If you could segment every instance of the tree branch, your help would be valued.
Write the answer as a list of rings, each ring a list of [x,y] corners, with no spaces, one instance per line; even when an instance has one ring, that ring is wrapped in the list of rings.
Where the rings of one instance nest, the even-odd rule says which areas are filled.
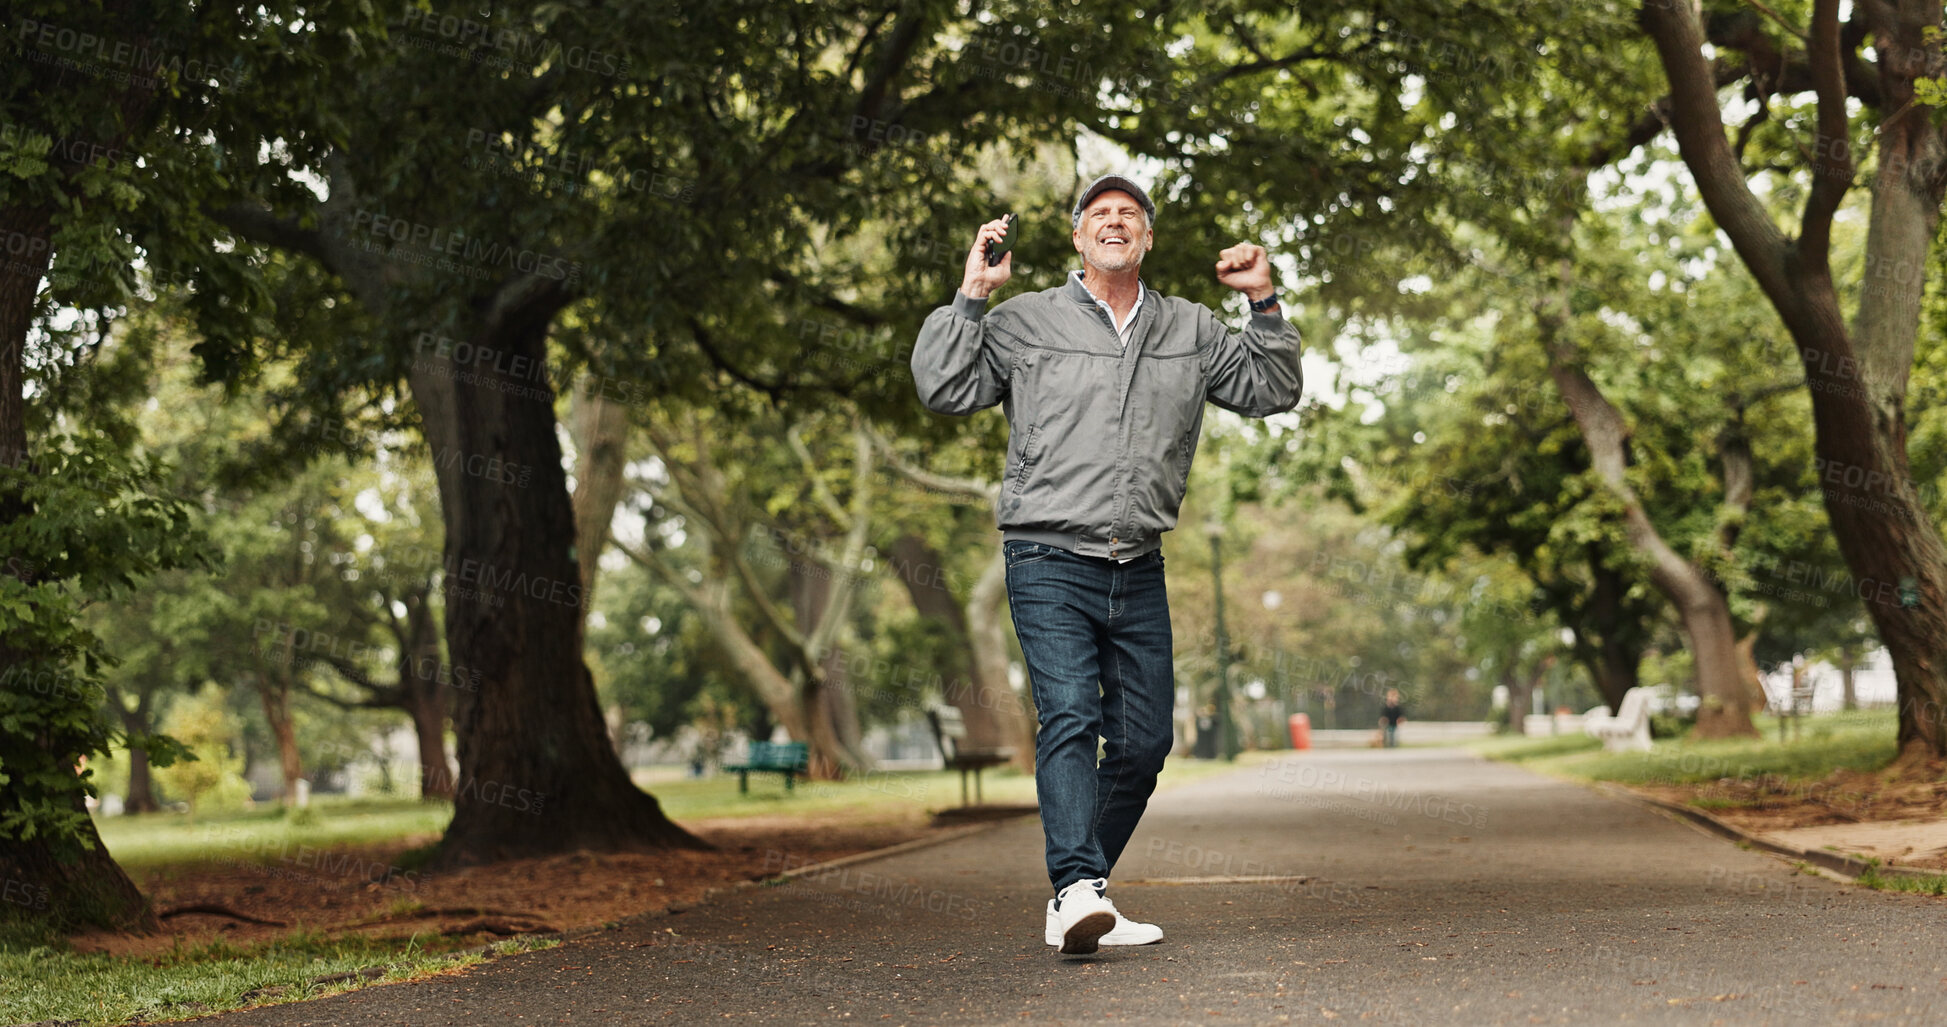
[[[303,227],[294,219],[280,218],[267,208],[233,204],[212,213],[214,220],[244,240],[311,257],[326,269],[336,274],[342,274],[341,254],[326,234],[316,229]]]
[[[1758,0],[1742,0],[1746,5],[1755,9],[1770,19],[1788,33],[1803,41],[1809,41],[1806,33],[1790,23],[1774,10]]]
[[[307,665],[322,665],[328,667],[350,684],[368,693],[370,698],[362,700],[346,700],[318,689],[301,679],[296,682],[301,691],[345,709],[368,708],[408,708],[408,696],[401,685],[386,685],[373,681],[362,669],[340,657],[324,655],[308,655],[301,659]]]
[[[876,431],[870,431],[871,439],[887,463],[903,476],[927,489],[959,495],[971,499],[997,502],[999,494],[999,486],[979,478],[950,476],[933,472],[910,463],[894,450],[890,441]]]
[[[690,511],[699,525],[715,535],[721,543],[716,549],[715,557],[727,564],[760,614],[791,648],[801,653],[805,651],[805,638],[794,622],[773,601],[739,548],[744,536],[743,524],[729,514],[728,505],[705,455],[699,457],[700,468],[685,469],[694,486],[675,497],[658,496],[658,500]],[[666,465],[674,473],[679,465],[670,455],[674,448],[666,433],[652,426],[645,430]],[[698,443],[700,453],[702,444],[698,428]]]
[[[927,27],[930,17],[926,4],[908,3],[902,6],[899,19],[895,24],[878,63],[861,90],[853,111],[855,117],[880,119],[884,112],[885,99],[893,81],[905,70],[915,48],[928,37]]]
[[[1703,38],[1695,10],[1686,2],[1647,0],[1638,12],[1643,26],[1655,44],[1670,87],[1671,122],[1681,154],[1707,206],[1764,291],[1782,312],[1799,311],[1802,305],[1798,277],[1787,265],[1788,248],[1784,236],[1750,188],[1726,138],[1714,72],[1702,54]]]
[[[1807,198],[1797,247],[1800,263],[1823,277],[1830,274],[1829,255],[1832,219],[1851,185],[1854,170],[1850,154],[1846,89],[1841,57],[1838,0],[1815,0],[1811,38],[1808,49],[1817,101],[1817,126],[1815,149],[1810,163],[1814,182]]]
[[[805,470],[815,500],[826,514],[839,524],[847,524],[849,517],[846,508],[840,504],[823,479],[813,456],[803,441],[800,426],[794,423],[786,431],[787,442]]]
[[[851,603],[857,592],[864,552],[869,536],[872,495],[872,444],[862,418],[855,415],[853,427],[854,445],[854,483],[850,512],[841,511],[840,523],[848,523],[848,530],[840,568],[837,574],[822,617],[812,630],[806,646],[808,660],[806,668],[808,674],[820,674],[822,660],[834,643],[839,630],[847,620]]]

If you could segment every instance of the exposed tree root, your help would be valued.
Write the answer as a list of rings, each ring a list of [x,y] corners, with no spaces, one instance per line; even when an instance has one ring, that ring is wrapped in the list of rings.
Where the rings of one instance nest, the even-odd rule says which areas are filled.
[[[287,926],[285,922],[255,917],[218,904],[198,903],[173,908],[156,914],[158,919],[166,919],[185,914],[202,914],[220,916],[256,924],[279,927]]]

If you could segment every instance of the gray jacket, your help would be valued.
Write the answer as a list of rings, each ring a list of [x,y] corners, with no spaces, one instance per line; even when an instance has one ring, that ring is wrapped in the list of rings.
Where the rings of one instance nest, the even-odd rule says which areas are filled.
[[[1006,472],[996,516],[1005,538],[1046,542],[1084,555],[1128,558],[1158,547],[1161,533],[1175,527],[1207,401],[1246,416],[1264,417],[1295,408],[1302,388],[1299,333],[1279,314],[1252,314],[1249,328],[1233,334],[1206,306],[1147,290],[1125,352],[1109,318],[1074,276],[1060,287],[1013,297],[986,312],[986,302],[958,293],[923,322],[911,362],[920,400],[935,413],[965,415],[1002,403],[1010,425]]]

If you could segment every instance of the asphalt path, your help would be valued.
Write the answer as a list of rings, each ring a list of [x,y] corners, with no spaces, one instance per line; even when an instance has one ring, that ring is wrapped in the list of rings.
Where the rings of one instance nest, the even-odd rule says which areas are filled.
[[[207,1019],[226,1024],[935,1024],[1069,1023],[1730,1024],[1947,1024],[1947,900],[1871,891],[1805,875],[1655,811],[1448,748],[1308,752],[1160,792],[1113,876],[1108,894],[1128,915],[1164,926],[1162,944],[1063,958],[1042,942],[1046,886],[1038,822],[1028,817],[952,842],[728,894],[680,913],[645,917],[551,950],[511,956],[462,974]],[[771,854],[779,870],[802,863],[793,852]]]

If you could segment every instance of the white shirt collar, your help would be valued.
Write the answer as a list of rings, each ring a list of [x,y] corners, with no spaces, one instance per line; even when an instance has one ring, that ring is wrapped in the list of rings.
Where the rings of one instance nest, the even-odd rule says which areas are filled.
[[[1132,305],[1126,318],[1122,322],[1117,323],[1114,310],[1107,302],[1095,296],[1086,286],[1083,280],[1083,272],[1079,270],[1071,270],[1071,275],[1108,315],[1121,343],[1126,346],[1129,332],[1135,322],[1137,314],[1141,307],[1146,291],[1139,278],[1138,284],[1139,288],[1137,301]]]

